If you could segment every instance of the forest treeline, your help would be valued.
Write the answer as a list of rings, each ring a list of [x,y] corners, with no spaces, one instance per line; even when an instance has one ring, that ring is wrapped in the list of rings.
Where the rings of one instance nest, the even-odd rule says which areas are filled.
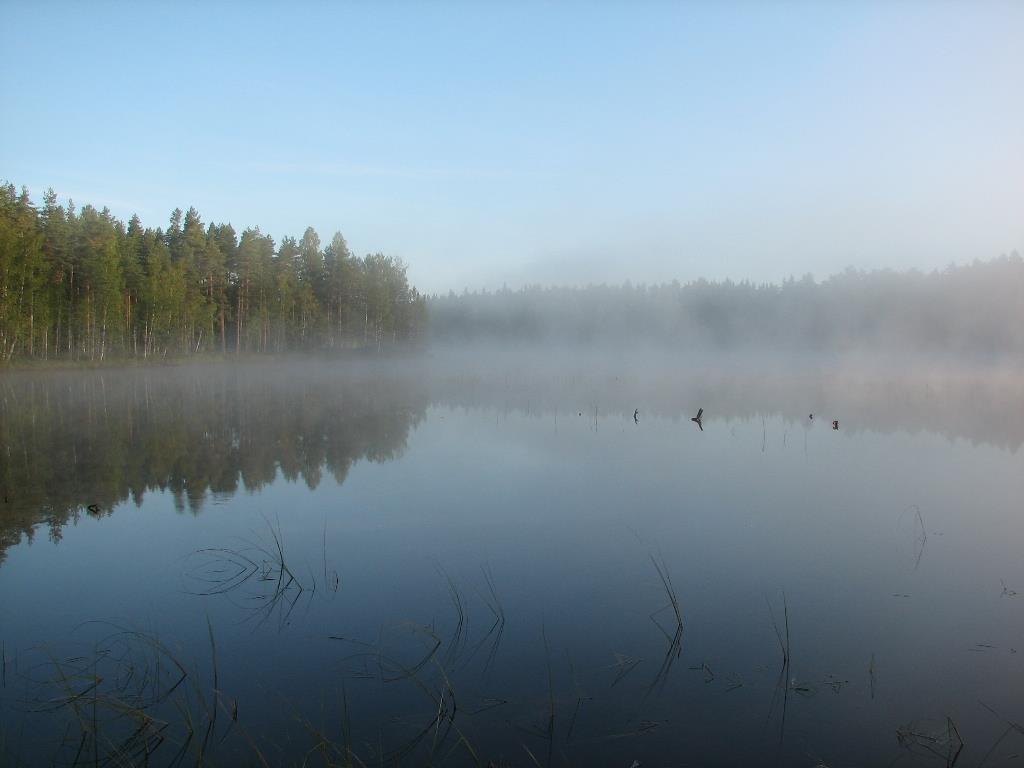
[[[230,224],[204,224],[195,208],[173,211],[167,229],[144,228],[136,215],[125,225],[105,210],[59,203],[51,189],[37,209],[26,190],[0,185],[0,361],[35,358],[92,361],[129,357],[149,359],[209,353],[226,354],[367,348],[426,339],[444,343],[615,343],[837,354],[860,352],[943,357],[969,361],[1024,360],[1024,260],[1017,254],[931,272],[847,271],[818,282],[809,276],[776,284],[699,280],[683,284],[541,287],[423,297],[409,285],[402,260],[378,253],[355,258],[340,232],[325,247],[311,227],[299,239],[284,237],[279,244],[255,227],[237,234]]]
[[[311,227],[300,238],[284,237],[279,244],[255,226],[238,235],[230,224],[204,224],[195,208],[173,211],[167,229],[144,228],[136,215],[125,225],[104,208],[59,204],[55,192],[47,190],[40,209],[33,204],[27,190],[0,184],[0,361],[29,358],[99,361],[116,357],[158,358],[210,352],[219,354],[372,347],[419,338],[425,323],[426,300],[408,283],[402,260],[378,253],[356,258],[339,232],[325,248]]]
[[[451,293],[429,301],[431,338],[450,342],[489,341],[592,343],[609,341],[732,349],[759,349],[818,353],[873,352],[950,357],[963,360],[1024,359],[1024,261],[1018,253],[928,273],[913,271],[846,271],[819,282],[808,276],[775,284],[699,280],[685,284],[560,287],[532,286],[513,291]]]

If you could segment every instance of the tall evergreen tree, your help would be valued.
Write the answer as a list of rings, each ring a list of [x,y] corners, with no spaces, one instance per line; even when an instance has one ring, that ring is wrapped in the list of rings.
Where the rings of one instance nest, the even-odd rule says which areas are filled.
[[[71,200],[63,207],[52,190],[45,191],[38,211],[26,191],[5,183],[0,188],[0,360],[55,357],[73,360],[98,360],[126,356],[146,358],[207,352],[229,353],[327,349],[365,344],[378,347],[389,338],[414,338],[425,318],[413,311],[418,294],[408,292],[401,263],[385,257],[354,258],[339,233],[325,250],[315,230],[307,228],[300,239],[285,237],[276,252],[273,240],[255,227],[243,231],[240,241],[230,223],[205,226],[196,208],[172,211],[167,230],[146,229],[136,214],[124,225],[107,210],[85,205],[79,211]],[[366,285],[374,285],[372,315],[367,300]],[[408,307],[387,306],[388,301],[409,303]]]

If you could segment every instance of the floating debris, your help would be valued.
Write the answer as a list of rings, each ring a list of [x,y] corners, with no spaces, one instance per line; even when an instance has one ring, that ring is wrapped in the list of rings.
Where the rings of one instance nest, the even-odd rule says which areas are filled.
[[[831,687],[834,693],[838,694],[845,685],[849,684],[849,680],[840,680],[835,678],[830,674],[824,683]]]
[[[636,658],[623,654],[615,653],[616,663],[611,666],[618,671],[611,685],[614,687],[617,683],[644,660],[641,658]]]
[[[913,723],[897,728],[897,739],[900,746],[917,755],[934,757],[945,761],[948,768],[955,765],[964,746],[964,742],[953,720],[947,716],[945,725],[922,723]]]

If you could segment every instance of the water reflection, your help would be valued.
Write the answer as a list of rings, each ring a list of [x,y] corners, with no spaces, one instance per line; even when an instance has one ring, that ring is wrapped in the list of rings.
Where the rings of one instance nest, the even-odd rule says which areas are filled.
[[[780,764],[884,764],[904,750],[911,765],[922,744],[942,745],[946,760],[966,741],[961,761],[978,762],[1005,727],[977,699],[1016,721],[1021,659],[1019,520],[1005,510],[1020,495],[1021,385],[1016,378],[968,374],[645,371],[641,374],[496,366],[483,372],[391,361],[380,365],[301,367],[238,366],[9,376],[1,382],[7,562],[0,570],[0,619],[11,686],[0,691],[0,714],[39,727],[49,735],[32,757],[71,764],[102,727],[107,754],[165,746],[152,764],[171,762],[183,747],[189,763],[215,742],[220,763],[253,763],[254,743],[270,764],[298,764],[312,747],[323,763],[346,764],[353,750],[366,764],[475,764],[474,754],[512,765],[666,763],[681,757],[697,764],[744,764],[778,752]],[[81,515],[58,547],[10,546],[42,522],[55,532]],[[98,726],[72,716],[83,701],[99,712]],[[701,407],[703,432],[689,421]]]
[[[101,517],[129,498],[140,507],[148,490],[171,491],[178,511],[200,512],[209,495],[224,498],[241,490],[258,491],[280,476],[317,488],[325,470],[340,483],[357,460],[388,461],[402,454],[410,431],[423,418],[427,405],[426,392],[411,379],[307,374],[282,368],[233,368],[201,367],[158,370],[17,375],[4,379],[0,388],[0,449],[5,457],[1,480],[8,500],[0,513],[0,555],[23,536],[32,537],[35,527],[45,524],[51,538],[59,541],[63,527],[83,514]]]
[[[889,434],[896,432],[939,434],[950,439],[963,439],[977,445],[986,444],[1016,452],[1024,442],[1024,376],[1020,372],[960,369],[922,370],[864,368],[780,371],[774,369],[727,371],[711,365],[701,370],[655,370],[649,373],[573,371],[544,375],[517,370],[483,375],[476,373],[432,377],[430,402],[449,406],[509,410],[547,416],[558,410],[581,412],[590,417],[627,416],[681,419],[701,410],[703,423],[776,417],[798,427],[829,426],[834,418],[841,422],[843,431]]]
[[[429,404],[558,418],[579,412],[595,424],[619,417],[687,419],[699,403],[703,424],[778,416],[795,429],[813,429],[815,412],[821,425],[841,414],[844,432],[930,432],[1017,452],[1024,440],[1024,377],[1008,373],[947,370],[941,372],[859,371],[783,373],[662,372],[640,376],[568,369],[526,373],[519,367],[484,373],[398,365],[344,367],[263,364],[11,375],[0,381],[0,449],[5,457],[1,477],[6,501],[0,514],[0,563],[7,548],[45,526],[51,539],[59,541],[63,526],[85,514],[101,516],[128,499],[141,506],[147,490],[171,490],[178,510],[199,513],[208,499],[262,489],[279,475],[316,489],[325,470],[340,483],[358,460],[387,461],[401,455],[411,430],[423,420]]]

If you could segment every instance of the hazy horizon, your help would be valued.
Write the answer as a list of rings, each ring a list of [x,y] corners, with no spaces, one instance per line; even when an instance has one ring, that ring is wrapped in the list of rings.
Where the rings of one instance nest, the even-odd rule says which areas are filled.
[[[146,226],[166,228],[170,210],[195,206],[208,221],[260,227],[277,241],[313,226],[325,241],[339,229],[357,254],[380,251],[408,262],[410,282],[428,293],[551,284],[689,281],[698,278],[775,282],[809,273],[819,279],[851,267],[933,270],[1024,250],[1024,175],[1023,102],[1015,97],[1024,65],[1024,7],[1017,4],[704,5],[416,6],[273,7],[214,5],[198,15],[193,7],[7,3],[0,39],[14,62],[0,77],[7,121],[0,131],[0,176],[29,187],[37,201],[49,185],[64,199],[107,207],[122,220],[137,212]]]

